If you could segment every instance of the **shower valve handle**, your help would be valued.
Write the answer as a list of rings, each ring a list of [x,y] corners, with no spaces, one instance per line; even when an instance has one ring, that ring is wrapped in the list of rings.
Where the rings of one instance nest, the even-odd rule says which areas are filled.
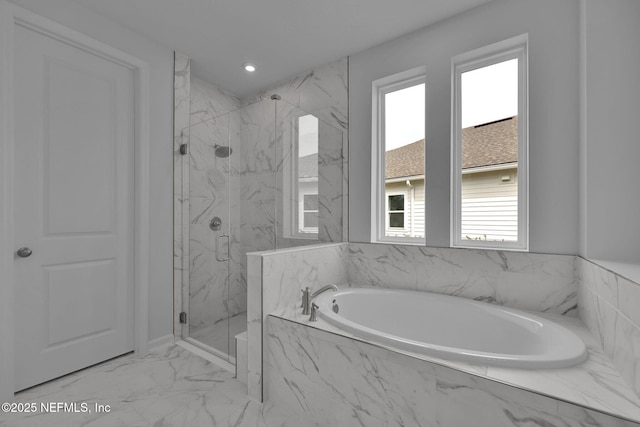
[[[229,259],[230,245],[230,236],[227,234],[223,234],[216,237],[216,260],[220,262],[228,261]],[[223,258],[220,257],[220,246],[219,242],[221,238],[226,238],[227,240],[226,256]]]

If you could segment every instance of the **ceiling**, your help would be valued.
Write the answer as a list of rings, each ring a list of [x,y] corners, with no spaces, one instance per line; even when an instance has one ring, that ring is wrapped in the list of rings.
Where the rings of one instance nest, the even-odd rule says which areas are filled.
[[[115,21],[164,45],[191,57],[193,74],[241,97],[305,71],[390,40],[491,0],[200,0],[74,0]],[[255,64],[258,70],[250,75],[241,66],[247,62]]]

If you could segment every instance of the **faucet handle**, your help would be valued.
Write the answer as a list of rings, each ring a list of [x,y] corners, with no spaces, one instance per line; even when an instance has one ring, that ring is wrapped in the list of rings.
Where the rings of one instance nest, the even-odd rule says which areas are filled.
[[[319,308],[319,306],[317,304],[313,303],[311,305],[311,311],[309,320],[310,322],[314,322],[317,321],[317,311]]]

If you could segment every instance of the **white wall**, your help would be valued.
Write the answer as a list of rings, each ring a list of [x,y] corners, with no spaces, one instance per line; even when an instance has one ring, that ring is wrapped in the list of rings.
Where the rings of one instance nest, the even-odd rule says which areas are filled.
[[[640,3],[636,0],[584,0],[583,69],[587,81],[582,93],[583,111],[583,123],[581,144],[582,204],[580,255],[591,258],[640,264],[640,194],[638,187],[640,180],[640,130],[637,123],[640,118],[640,50],[637,45],[640,40]]]
[[[11,0],[15,4],[130,54],[148,63],[150,72],[150,110],[149,114],[150,142],[150,211],[149,226],[150,230],[149,309],[149,342],[172,334],[173,289],[172,258],[173,225],[172,216],[173,161],[172,153],[173,75],[173,51],[163,47],[104,18],[74,2],[66,0]]]
[[[427,85],[426,127],[427,241],[428,246],[449,247],[450,167],[450,133],[451,57],[461,53],[524,33],[529,33],[530,70],[530,251],[537,252],[576,254],[578,247],[578,190],[579,0],[542,0],[534,2],[506,0],[496,0],[487,4],[411,34],[350,57],[349,79],[350,145],[350,241],[367,242],[370,238],[370,158],[371,136],[371,86],[373,80],[421,65],[426,65]]]

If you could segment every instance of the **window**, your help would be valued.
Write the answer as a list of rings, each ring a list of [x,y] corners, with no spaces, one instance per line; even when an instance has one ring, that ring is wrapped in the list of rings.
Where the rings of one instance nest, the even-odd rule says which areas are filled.
[[[455,247],[477,247],[497,249],[528,250],[528,129],[527,36],[523,35],[452,58],[453,83],[452,112],[452,198],[451,245]]]
[[[421,67],[378,80],[373,83],[372,99],[373,103],[372,154],[372,241],[425,244],[425,184],[425,67]]]
[[[284,224],[283,231],[284,236],[288,238],[318,239],[319,217],[318,157],[319,123],[318,118],[310,114],[303,115],[292,115],[291,119],[283,122],[283,220]]]

